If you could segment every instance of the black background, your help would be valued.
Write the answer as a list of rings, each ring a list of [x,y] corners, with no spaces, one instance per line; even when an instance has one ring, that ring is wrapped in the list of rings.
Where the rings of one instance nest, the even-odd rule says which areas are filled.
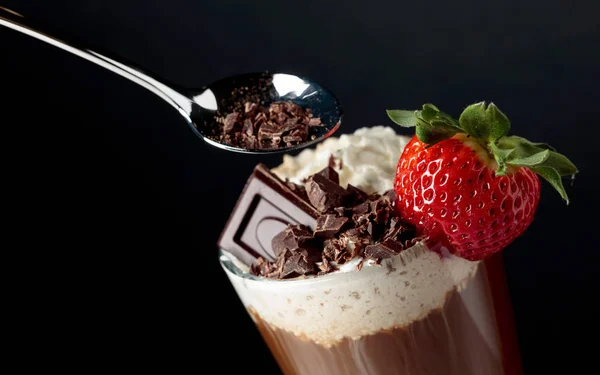
[[[529,230],[504,252],[523,361],[527,374],[596,362],[589,354],[598,343],[580,343],[579,335],[596,330],[598,242],[594,239],[597,219],[595,160],[598,156],[600,35],[597,17],[600,7],[595,1],[370,1],[319,2],[305,1],[47,1],[1,1],[3,5],[118,54],[178,84],[195,88],[231,74],[261,70],[284,71],[309,76],[337,93],[347,114],[339,132],[348,133],[364,125],[389,124],[385,108],[415,108],[429,101],[456,117],[467,104],[483,100],[493,101],[512,119],[512,133],[549,143],[570,157],[582,172],[568,192],[572,202],[567,207],[545,182],[537,215]],[[229,153],[211,148],[196,137],[173,109],[149,92],[101,68],[31,38],[0,27],[0,59],[1,85],[0,123],[5,131],[5,186],[15,187],[15,195],[5,196],[7,206],[17,207],[14,218],[24,250],[30,242],[43,243],[44,256],[63,265],[45,281],[58,287],[41,290],[52,294],[53,306],[41,309],[42,313],[58,312],[62,335],[73,343],[54,360],[65,365],[75,357],[84,360],[85,368],[110,367],[121,358],[132,368],[199,371],[205,362],[225,363],[227,374],[252,369],[274,374],[278,370],[217,263],[215,242],[253,166],[260,161],[275,167],[281,156],[260,157]],[[23,135],[8,136],[15,129]]]

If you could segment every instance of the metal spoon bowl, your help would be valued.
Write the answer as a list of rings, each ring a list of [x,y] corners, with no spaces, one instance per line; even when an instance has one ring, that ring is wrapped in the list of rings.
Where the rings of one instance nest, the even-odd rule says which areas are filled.
[[[90,47],[72,37],[63,36],[56,32],[48,32],[48,27],[43,27],[14,11],[0,7],[0,25],[4,26],[48,43],[103,67],[149,90],[173,106],[184,119],[196,135],[211,145],[228,151],[257,154],[291,152],[317,143],[332,135],[340,126],[343,114],[340,102],[331,91],[305,77],[284,73],[256,72],[223,78],[198,89],[186,88],[170,83],[154,74],[109,52]],[[214,136],[215,129],[220,125],[217,121],[216,114],[225,112],[233,103],[232,90],[244,87],[259,87],[264,88],[265,95],[261,104],[266,106],[276,101],[290,101],[302,107],[311,109],[314,116],[320,118],[323,126],[311,128],[313,137],[300,144],[271,148],[247,149],[224,143]]]

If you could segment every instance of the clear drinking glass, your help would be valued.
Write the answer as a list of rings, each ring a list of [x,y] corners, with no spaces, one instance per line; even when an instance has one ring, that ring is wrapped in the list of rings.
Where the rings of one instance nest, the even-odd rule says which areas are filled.
[[[245,267],[224,251],[220,250],[220,262],[228,277],[284,374],[314,375],[325,374],[461,374],[518,374],[522,373],[501,254],[497,254],[483,262],[472,262],[450,255],[441,256],[420,243],[377,265],[363,267],[361,271],[341,272],[307,279],[277,280],[258,278],[246,272]]]

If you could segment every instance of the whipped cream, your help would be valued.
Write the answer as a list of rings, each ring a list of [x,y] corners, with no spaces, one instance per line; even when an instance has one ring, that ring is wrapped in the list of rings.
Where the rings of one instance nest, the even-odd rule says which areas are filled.
[[[315,149],[305,149],[296,156],[284,155],[283,164],[271,170],[278,176],[283,179],[287,178],[293,182],[301,184],[303,179],[320,171],[328,165],[330,156],[333,155],[337,162],[334,168],[339,174],[340,185],[345,188],[349,183],[370,194],[376,192],[382,193],[393,188],[393,185],[399,158],[410,137],[397,134],[391,127],[381,126],[359,128],[352,134],[343,134],[339,137],[331,137],[318,144]],[[338,168],[340,160],[343,168]]]
[[[443,307],[450,292],[454,290],[462,291],[470,280],[478,273],[478,264],[453,256],[443,258],[419,243],[393,257],[383,260],[380,266],[363,267],[359,272],[337,272],[318,277],[293,280],[280,280],[262,279],[230,271],[227,264],[238,263],[232,255],[224,252],[221,261],[232,284],[245,307],[255,312],[268,324],[327,347],[345,338],[355,339],[384,330],[406,326],[417,320],[423,319],[431,312]],[[473,300],[483,299],[481,294],[486,288],[479,288]],[[493,316],[491,312],[482,316]]]

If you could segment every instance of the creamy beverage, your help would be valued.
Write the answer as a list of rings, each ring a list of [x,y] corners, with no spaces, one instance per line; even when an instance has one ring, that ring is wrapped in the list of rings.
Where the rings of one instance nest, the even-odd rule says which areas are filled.
[[[329,139],[295,156],[285,155],[282,164],[270,170],[263,165],[256,166],[219,241],[221,265],[284,374],[288,375],[363,374],[375,375],[390,374],[522,374],[522,370],[502,258],[501,250],[525,230],[532,220],[539,200],[540,182],[535,172],[548,179],[566,201],[566,192],[556,179],[577,171],[570,161],[543,143],[533,143],[519,137],[505,137],[511,123],[493,104],[477,103],[466,108],[458,122],[428,103],[419,111],[387,111],[394,122],[418,127],[416,137],[399,136],[393,129],[379,125]]]

